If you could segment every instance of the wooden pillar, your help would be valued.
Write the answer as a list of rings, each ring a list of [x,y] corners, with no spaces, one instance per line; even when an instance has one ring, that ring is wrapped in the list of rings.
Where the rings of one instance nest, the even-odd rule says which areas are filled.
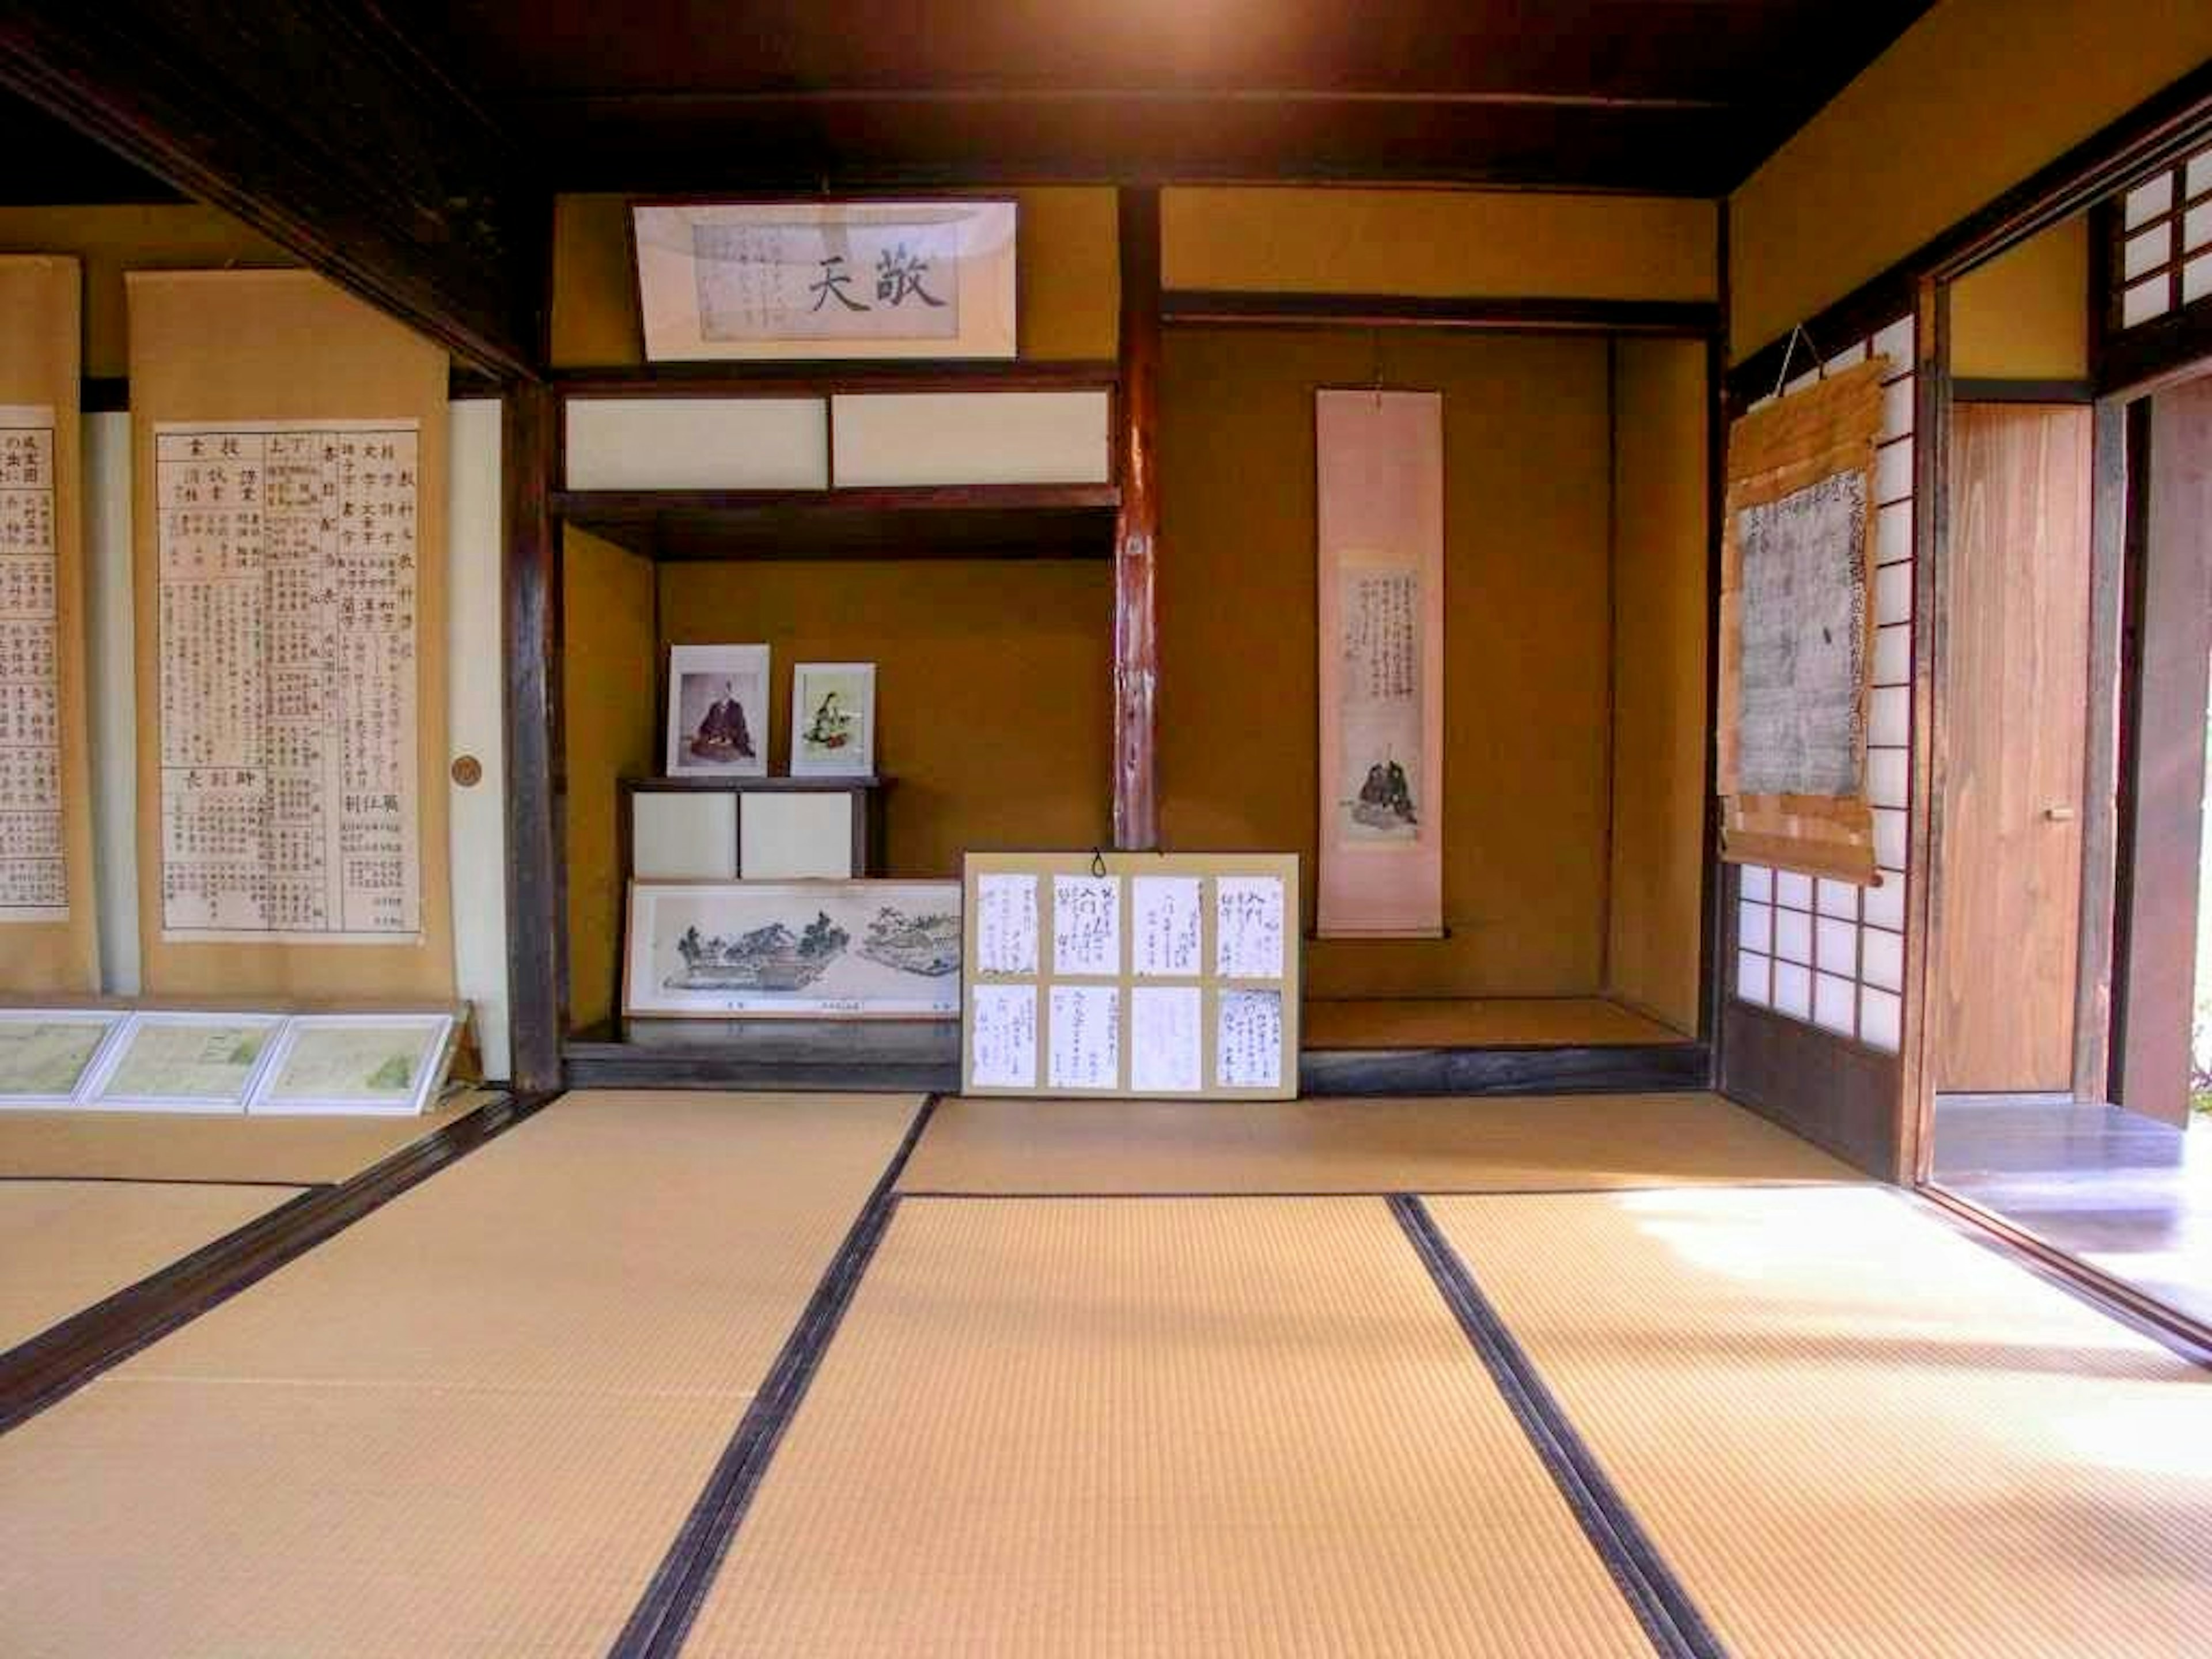
[[[565,1021],[563,860],[555,778],[561,755],[559,657],[561,586],[558,525],[551,507],[558,401],[543,383],[510,386],[503,403],[505,702],[507,767],[507,886],[514,1085],[524,1091],[562,1086],[561,1045]]]
[[[1118,437],[1121,502],[1117,518],[1115,562],[1113,832],[1115,846],[1121,850],[1152,850],[1158,846],[1156,747],[1156,702],[1158,653],[1155,602],[1155,577],[1158,517],[1157,422],[1161,346],[1159,198],[1157,187],[1123,187],[1118,201],[1120,280]]]

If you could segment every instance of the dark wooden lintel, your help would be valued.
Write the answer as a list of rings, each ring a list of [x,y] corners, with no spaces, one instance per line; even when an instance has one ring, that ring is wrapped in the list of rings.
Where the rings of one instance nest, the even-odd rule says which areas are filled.
[[[2088,380],[1977,379],[1953,379],[1952,393],[1954,403],[1996,403],[2045,404],[2081,404],[2094,402],[2096,390]]]
[[[1302,327],[1412,327],[1512,332],[1572,332],[1709,337],[1719,332],[1723,320],[1718,302],[1501,296],[1435,296],[1180,289],[1161,295],[1163,320],[1176,325]]]
[[[966,362],[673,362],[629,367],[574,368],[555,370],[550,378],[569,398],[823,396],[868,392],[1111,389],[1119,370],[1112,360],[1014,360]]]

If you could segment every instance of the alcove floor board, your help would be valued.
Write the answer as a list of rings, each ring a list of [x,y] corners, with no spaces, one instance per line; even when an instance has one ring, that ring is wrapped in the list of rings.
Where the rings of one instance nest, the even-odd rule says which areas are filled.
[[[1601,998],[1309,999],[1303,1004],[1301,1042],[1304,1048],[1338,1050],[1506,1047],[1515,1048],[1626,1046],[1687,1042],[1686,1034],[1621,1005]]]

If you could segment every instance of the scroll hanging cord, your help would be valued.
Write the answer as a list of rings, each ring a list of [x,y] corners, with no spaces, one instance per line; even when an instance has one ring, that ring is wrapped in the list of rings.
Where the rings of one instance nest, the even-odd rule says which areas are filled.
[[[1780,398],[1788,377],[1788,372],[1797,343],[1801,338],[1804,341],[1808,355],[1813,358],[1819,378],[1825,380],[1825,366],[1820,362],[1816,344],[1802,322],[1794,325],[1786,344],[1784,355],[1778,376],[1773,397]]]
[[[1090,868],[1091,874],[1094,878],[1103,879],[1109,875],[1109,870],[1101,848],[1094,845]]]

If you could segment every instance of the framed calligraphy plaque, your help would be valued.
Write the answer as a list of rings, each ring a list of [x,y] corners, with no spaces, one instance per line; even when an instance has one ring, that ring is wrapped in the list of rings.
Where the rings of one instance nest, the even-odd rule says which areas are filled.
[[[633,204],[632,221],[645,353],[648,362],[729,359],[1012,359],[1018,349],[1016,282],[1017,204],[1011,199],[945,199]]]

